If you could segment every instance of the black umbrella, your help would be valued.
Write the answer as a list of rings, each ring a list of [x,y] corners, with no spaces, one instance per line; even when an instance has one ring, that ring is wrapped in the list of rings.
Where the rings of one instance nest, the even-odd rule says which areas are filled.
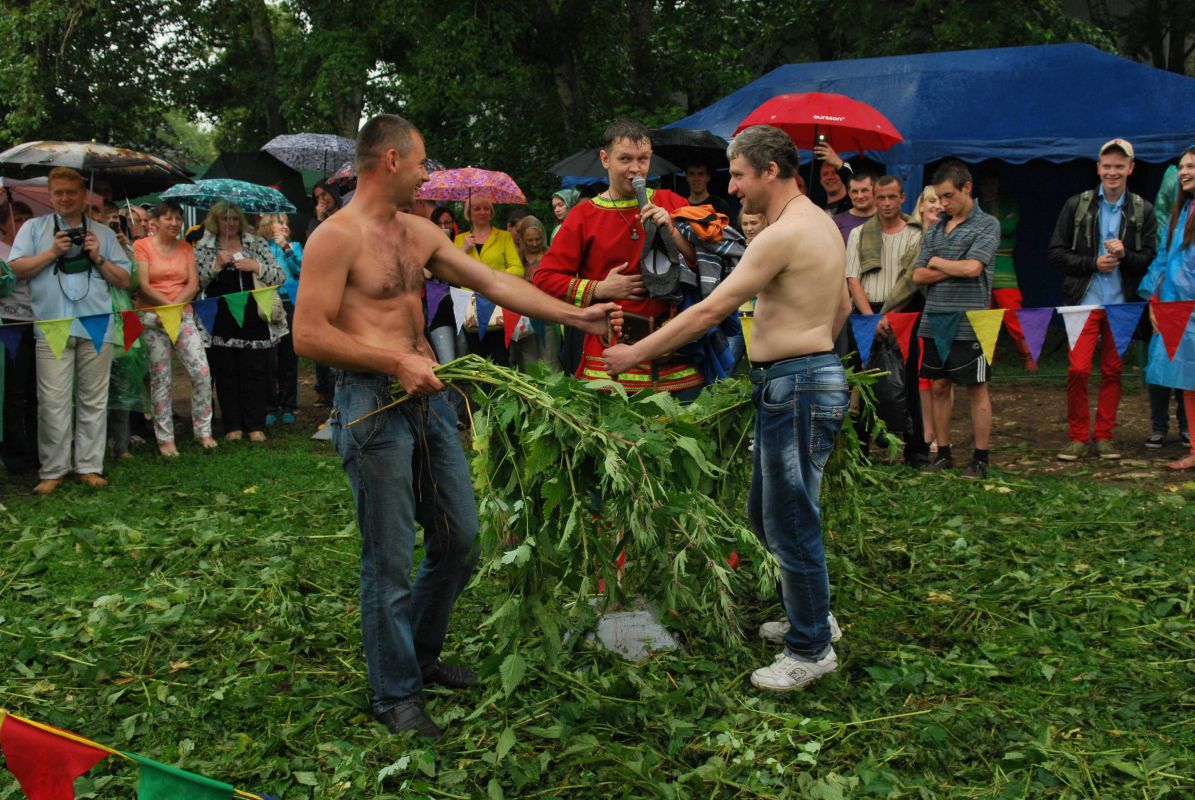
[[[231,178],[277,189],[301,212],[310,212],[313,203],[305,188],[302,174],[284,163],[269,153],[262,151],[222,153],[203,173],[202,178]]]
[[[600,150],[595,148],[574,154],[554,164],[549,170],[554,174],[561,177],[573,177],[608,178],[608,170],[601,164]],[[675,164],[653,153],[649,171],[648,177],[672,174],[681,171]]]
[[[724,169],[728,167],[726,152],[729,142],[724,138],[706,130],[700,130],[680,128],[662,128],[650,131],[653,153],[682,166],[697,163],[706,164],[711,170]]]
[[[70,167],[85,175],[90,180],[101,180],[107,182],[113,190],[113,197],[135,197],[161,191],[176,184],[190,182],[189,174],[180,166],[152,154],[125,148],[90,142],[32,141],[15,146],[0,154],[0,174],[18,178],[44,175],[56,167]]]

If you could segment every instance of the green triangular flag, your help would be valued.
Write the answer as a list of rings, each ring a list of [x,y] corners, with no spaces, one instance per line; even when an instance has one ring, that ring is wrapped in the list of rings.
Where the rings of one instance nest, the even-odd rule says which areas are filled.
[[[233,795],[233,786],[154,761],[146,757],[126,752],[128,757],[142,765],[138,788],[138,800],[229,800]]]
[[[962,317],[962,311],[940,312],[927,313],[933,338],[942,363],[944,366],[949,358],[951,347]]]
[[[60,358],[64,350],[70,335],[71,321],[70,317],[65,319],[42,320],[36,321],[36,325],[42,332],[56,359]]]
[[[249,296],[249,292],[245,291],[231,294],[222,295],[229,311],[232,315],[239,326],[243,326],[245,311]]]
[[[261,312],[265,317],[269,317],[271,313],[278,286],[266,286],[252,290],[251,292]]]

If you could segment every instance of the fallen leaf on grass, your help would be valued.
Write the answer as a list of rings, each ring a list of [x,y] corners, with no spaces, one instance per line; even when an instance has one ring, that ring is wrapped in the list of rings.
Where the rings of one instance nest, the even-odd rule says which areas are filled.
[[[936,603],[950,603],[954,602],[953,596],[948,592],[941,592],[934,590],[930,590],[927,596],[927,602]]]
[[[182,660],[178,661],[170,661],[169,663],[171,672],[177,672],[191,666],[192,662],[187,660]]]
[[[249,495],[256,494],[258,488],[254,485],[248,487],[243,490],[243,494]]]
[[[994,492],[1002,494],[1008,494],[1013,492],[1013,488],[1008,486],[1000,485],[985,484],[984,489],[990,492]]]

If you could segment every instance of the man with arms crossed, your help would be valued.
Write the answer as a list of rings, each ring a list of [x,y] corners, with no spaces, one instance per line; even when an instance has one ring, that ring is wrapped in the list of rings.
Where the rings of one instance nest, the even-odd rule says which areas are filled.
[[[771,665],[754,671],[750,681],[759,688],[782,692],[799,688],[836,669],[838,659],[831,645],[829,585],[821,533],[819,495],[822,473],[848,408],[849,396],[841,360],[832,353],[833,339],[849,315],[843,239],[831,219],[798,190],[795,178],[798,164],[796,150],[787,135],[772,126],[752,126],[737,136],[729,148],[731,193],[742,200],[745,213],[765,213],[769,224],[756,237],[734,271],[707,299],[683,312],[661,329],[632,345],[617,345],[605,351],[608,372],[613,376],[695,339],[751,297],[758,296],[752,341],[754,400],[757,409],[753,477],[749,499],[750,524],[781,565],[783,598],[789,625],[783,650]]]
[[[355,202],[321,224],[308,241],[295,314],[294,345],[297,353],[344,370],[336,384],[332,434],[354,492],[361,543],[361,621],[374,716],[393,732],[410,729],[435,739],[443,733],[422,709],[421,690],[429,682],[459,688],[477,680],[471,670],[438,662],[453,604],[467,582],[478,557],[475,545],[478,520],[469,471],[457,432],[455,415],[433,370],[438,365],[425,337],[421,296],[425,268],[446,282],[471,286],[503,306],[539,319],[572,325],[592,333],[606,332],[608,316],[618,308],[609,302],[580,309],[544,295],[519,278],[489,268],[459,251],[429,219],[399,212],[428,178],[424,142],[415,127],[397,115],[379,115],[368,122],[358,135],[356,156],[359,178]],[[424,528],[425,555],[413,586],[410,577],[416,521]],[[397,407],[361,420],[389,402],[390,385],[396,381],[415,398]]]

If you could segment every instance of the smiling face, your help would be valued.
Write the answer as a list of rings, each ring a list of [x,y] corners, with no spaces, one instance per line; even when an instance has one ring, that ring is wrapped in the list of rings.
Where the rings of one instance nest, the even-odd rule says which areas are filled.
[[[765,215],[771,195],[770,188],[777,170],[775,162],[770,162],[768,168],[762,172],[757,171],[743,155],[736,155],[730,162],[729,172],[730,176],[729,193],[742,201],[742,210],[743,214]]]
[[[1181,157],[1178,167],[1178,177],[1180,188],[1185,192],[1191,194],[1195,194],[1195,153],[1187,152]]]
[[[494,215],[494,210],[492,202],[486,198],[475,198],[470,203],[470,221],[474,228],[487,228],[491,225]]]
[[[859,179],[851,179],[849,186],[849,194],[853,209],[865,215],[871,214],[874,207],[874,189],[873,180],[869,177]]]
[[[1128,177],[1132,174],[1135,162],[1122,152],[1114,149],[1106,152],[1100,156],[1097,165],[1097,172],[1105,193],[1117,197],[1124,192]]]
[[[49,187],[51,203],[55,211],[64,218],[77,216],[82,213],[85,202],[85,189],[81,182],[67,178],[58,178],[50,182]]]
[[[821,185],[829,197],[838,197],[845,193],[845,188],[836,167],[828,163],[823,163],[819,172],[819,177]]]
[[[170,239],[177,239],[181,233],[183,225],[183,221],[182,216],[172,211],[164,211],[156,220],[156,229],[157,233],[161,238]]]
[[[433,220],[441,230],[445,232],[450,239],[455,236],[455,223],[451,213],[446,210],[442,210],[435,216]]]
[[[920,205],[919,212],[922,222],[923,228],[927,229],[939,221],[942,211],[942,205],[936,193],[931,187],[923,196]]]
[[[634,196],[632,181],[634,177],[647,177],[650,167],[652,151],[650,140],[633,141],[627,138],[614,140],[610,151],[600,150],[601,161],[608,173],[611,197],[615,199],[628,199]]]
[[[686,169],[685,178],[690,188],[690,196],[695,197],[703,197],[707,192],[710,176],[708,167],[704,165],[691,165]]]

